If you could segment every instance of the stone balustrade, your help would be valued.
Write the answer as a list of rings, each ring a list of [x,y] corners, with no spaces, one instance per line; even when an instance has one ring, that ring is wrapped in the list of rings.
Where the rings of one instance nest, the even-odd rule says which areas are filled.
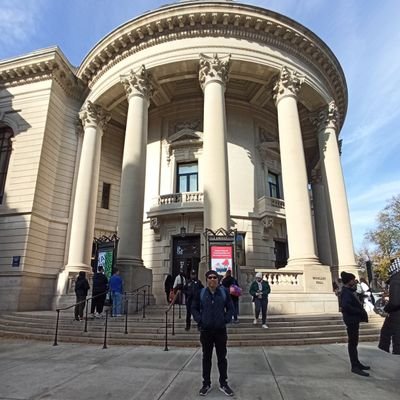
[[[165,195],[161,195],[158,197],[157,204],[160,206],[169,204],[180,203],[201,202],[202,204],[204,196],[202,192],[184,192],[182,193],[174,193]]]

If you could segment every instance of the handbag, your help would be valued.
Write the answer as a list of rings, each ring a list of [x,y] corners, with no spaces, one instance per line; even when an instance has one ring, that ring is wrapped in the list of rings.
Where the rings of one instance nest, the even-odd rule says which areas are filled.
[[[234,284],[233,284],[229,287],[229,291],[230,295],[236,297],[240,297],[242,294],[242,290],[238,285]]]

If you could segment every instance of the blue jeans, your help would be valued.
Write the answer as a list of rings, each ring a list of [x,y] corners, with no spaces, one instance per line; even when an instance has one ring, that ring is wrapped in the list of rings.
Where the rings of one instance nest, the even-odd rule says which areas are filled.
[[[112,315],[114,316],[123,314],[122,313],[122,293],[116,292],[111,292],[112,304]]]

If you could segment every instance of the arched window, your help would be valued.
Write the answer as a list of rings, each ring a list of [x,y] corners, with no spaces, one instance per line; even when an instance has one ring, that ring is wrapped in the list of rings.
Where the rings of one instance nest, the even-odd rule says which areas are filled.
[[[5,185],[8,167],[12,146],[11,140],[13,133],[11,129],[7,127],[0,127],[0,205],[3,202]]]

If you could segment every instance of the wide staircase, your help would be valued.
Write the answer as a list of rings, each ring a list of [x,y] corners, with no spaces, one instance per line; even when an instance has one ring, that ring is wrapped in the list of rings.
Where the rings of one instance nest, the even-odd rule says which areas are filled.
[[[271,315],[268,319],[268,329],[263,329],[260,324],[254,325],[252,316],[241,316],[239,324],[230,324],[228,328],[228,346],[274,346],[337,343],[346,341],[348,337],[340,313],[319,315]],[[84,321],[74,321],[72,309],[61,312],[58,327],[57,344],[68,342],[102,344],[106,335],[106,345],[149,345],[165,347],[165,339],[166,327],[165,314],[166,306],[149,305],[145,310],[144,319],[142,311],[128,316],[127,320],[123,317],[107,318],[107,330],[105,335],[105,319],[88,319],[86,325]],[[56,311],[39,311],[37,312],[11,312],[0,315],[0,336],[10,338],[42,340],[54,343],[56,322]],[[175,306],[173,327],[172,309],[168,316],[168,346],[187,347],[194,347],[199,346],[199,335],[195,322],[190,331],[185,331],[185,322],[186,310],[182,305],[179,319],[179,306]],[[361,324],[360,333],[360,341],[378,341],[380,329],[384,319],[374,313],[367,324]]]

